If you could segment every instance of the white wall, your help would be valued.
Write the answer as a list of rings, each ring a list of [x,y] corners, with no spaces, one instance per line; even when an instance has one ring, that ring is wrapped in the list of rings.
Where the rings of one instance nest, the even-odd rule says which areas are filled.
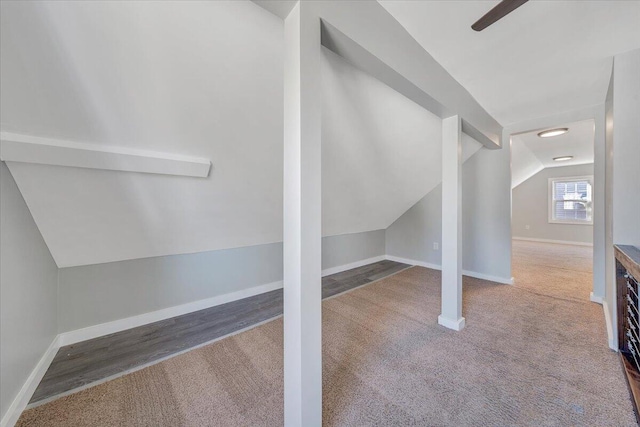
[[[370,231],[372,232],[356,233],[328,237],[322,238],[322,269],[325,270],[371,258],[385,255],[385,230]]]
[[[593,175],[594,169],[592,164],[546,168],[536,174],[513,189],[512,198],[512,233],[514,238],[527,238],[584,243],[593,243],[593,225],[560,224],[548,222],[548,179],[552,178]],[[525,228],[528,224],[529,229]]]
[[[640,172],[640,127],[637,122],[640,115],[640,48],[614,57],[613,71],[605,105],[606,117],[606,152],[607,160],[606,169],[607,209],[606,214],[606,273],[605,312],[610,320],[609,329],[609,346],[617,348],[617,323],[615,272],[612,244],[626,244],[640,246]]]
[[[614,120],[613,167],[613,235],[614,243],[621,244],[640,245],[640,91],[640,48],[626,53],[615,56],[614,64],[613,107]]]
[[[480,149],[463,164],[462,179],[463,231],[462,235],[463,257],[463,269],[468,272],[473,272],[505,281],[511,280],[511,241],[510,220],[511,210],[510,155],[508,145],[499,150]],[[441,251],[433,249],[433,242],[441,243],[441,216],[442,190],[440,184],[394,222],[386,231],[386,250],[388,255],[411,259],[440,266],[441,262]]]
[[[249,1],[208,2],[1,2],[1,130],[111,147],[117,146],[208,158],[213,162],[209,178],[193,178],[28,164],[13,164],[10,169],[58,266],[66,267],[157,256],[202,252],[282,242],[283,100],[283,21]],[[327,49],[322,48],[320,66],[323,93],[322,150],[323,232],[325,236],[384,229],[440,182],[440,118]],[[388,17],[379,5],[372,3],[369,7]]]
[[[5,163],[0,161],[0,360],[0,416],[4,418],[9,407],[57,334],[57,286],[58,270]]]
[[[516,187],[543,169],[544,169],[544,165],[518,136],[512,136],[511,151],[512,184],[512,188]]]
[[[283,254],[282,242],[243,248],[189,254],[147,258],[75,267],[61,268],[59,283],[59,332],[66,332],[151,312],[244,290],[261,285],[283,281]],[[322,268],[327,269],[379,256],[385,255],[384,230],[322,238]]]
[[[441,265],[441,255],[440,246],[442,234],[442,185],[440,184],[431,191],[386,229],[386,251],[387,255],[420,261],[437,266]],[[438,249],[433,248],[434,243],[438,243]],[[463,235],[463,245],[465,239]]]
[[[615,284],[615,269],[613,227],[613,168],[614,164],[613,157],[613,134],[614,130],[613,117],[613,96],[614,74],[612,72],[605,102],[605,206],[605,290],[603,307],[607,324],[607,329],[609,345],[612,349],[617,349],[617,326],[615,321],[617,308]]]
[[[510,143],[503,141],[502,149],[498,150],[481,149],[464,164],[463,171],[463,269],[492,277],[504,281],[511,281],[511,196]]]

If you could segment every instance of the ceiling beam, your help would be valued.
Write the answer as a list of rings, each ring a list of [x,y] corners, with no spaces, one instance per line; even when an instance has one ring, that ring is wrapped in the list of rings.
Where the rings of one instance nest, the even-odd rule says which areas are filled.
[[[414,39],[398,21],[377,2],[373,1],[339,2],[327,1],[310,1],[322,21],[322,44],[359,68],[365,71],[441,118],[460,115],[466,131],[473,133],[475,138],[489,148],[501,148],[500,138],[502,133],[502,126]]]

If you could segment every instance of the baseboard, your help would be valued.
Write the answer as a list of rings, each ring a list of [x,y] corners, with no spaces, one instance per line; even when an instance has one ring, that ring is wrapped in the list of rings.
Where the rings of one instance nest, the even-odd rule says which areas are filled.
[[[561,244],[579,246],[586,246],[593,247],[593,243],[583,242],[569,241],[559,240],[543,239],[523,237],[512,237],[512,240],[537,242],[544,243]]]
[[[84,328],[62,333],[59,335],[60,339],[60,346],[64,346],[125,330],[174,317],[205,309],[282,288],[284,282],[278,281],[218,296],[171,307],[143,314],[104,323]]]
[[[590,294],[590,301],[593,302],[603,305],[603,297],[601,296],[595,295],[592,291]]]
[[[463,270],[462,274],[465,276],[486,280],[498,283],[505,284],[514,285],[514,277],[506,278],[479,273],[472,271],[467,270]],[[388,255],[387,254],[386,259],[389,260],[402,263],[424,267],[437,270],[441,270],[441,266],[439,265],[416,260]]]
[[[451,319],[444,317],[442,315],[438,316],[438,324],[439,324],[449,329],[455,330],[456,331],[460,331],[464,328],[465,324],[465,319],[466,318],[462,317],[456,320]]]
[[[60,333],[60,346],[64,346],[110,334],[174,317],[209,308],[282,288],[284,282],[278,281],[206,299],[196,301],[130,317],[116,320],[67,332]],[[387,259],[382,255],[323,270],[322,277]]]
[[[59,341],[59,336],[56,336],[39,361],[25,382],[0,422],[0,427],[13,427],[26,407],[41,380],[45,374],[50,364],[53,360],[60,346]]]
[[[323,277],[359,267],[377,262],[387,259],[384,255],[374,257],[354,262],[338,266],[322,270],[322,275]]]
[[[436,264],[429,263],[412,259],[394,256],[390,255],[386,255],[386,259],[392,261],[398,262],[411,265],[419,266],[431,269],[441,270],[441,266]]]
[[[494,282],[503,284],[512,285],[514,284],[514,277],[509,278],[505,278],[497,276],[483,274],[472,271],[467,270],[463,270],[463,275],[466,276],[475,278]]]
[[[605,299],[602,303],[604,314],[606,326],[608,341],[608,345],[613,351],[618,351],[617,340],[614,333],[611,313],[609,311],[609,307]]]

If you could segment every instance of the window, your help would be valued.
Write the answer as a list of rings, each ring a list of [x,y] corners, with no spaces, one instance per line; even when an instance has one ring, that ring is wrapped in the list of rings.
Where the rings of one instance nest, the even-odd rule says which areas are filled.
[[[592,213],[592,190],[593,176],[584,176],[586,177],[549,178],[549,223],[582,224],[593,224]]]

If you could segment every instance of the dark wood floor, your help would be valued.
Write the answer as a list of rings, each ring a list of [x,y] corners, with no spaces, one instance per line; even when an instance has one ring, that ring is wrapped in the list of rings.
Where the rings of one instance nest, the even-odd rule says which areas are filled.
[[[31,399],[30,404],[44,401],[54,397],[127,372],[249,327],[281,315],[283,310],[282,290],[277,290],[229,303],[67,346],[61,347]],[[324,299],[388,276],[410,266],[404,264],[386,260],[322,278],[322,295]]]

